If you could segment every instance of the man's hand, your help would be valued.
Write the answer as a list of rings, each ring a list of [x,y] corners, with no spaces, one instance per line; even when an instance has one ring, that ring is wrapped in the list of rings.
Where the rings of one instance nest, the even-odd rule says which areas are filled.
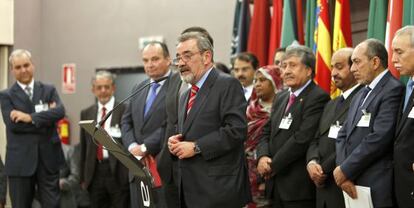
[[[257,168],[259,174],[266,179],[269,179],[271,175],[272,170],[270,165],[272,161],[272,159],[270,157],[264,156],[259,159],[259,160]]]
[[[337,185],[340,186],[347,180],[346,176],[345,176],[340,167],[341,166],[338,166],[334,169],[333,174],[334,178]]]
[[[353,182],[349,180],[344,181],[340,187],[343,191],[347,193],[352,199],[357,199],[357,193],[356,188]]]
[[[307,166],[307,170],[309,174],[310,177],[316,186],[319,187],[323,186],[324,183],[327,176],[324,173],[320,164],[310,161]]]
[[[170,152],[170,153],[175,155],[172,150],[172,146],[183,140],[182,136],[181,134],[177,134],[177,135],[172,136],[168,138],[168,148]]]
[[[135,156],[141,156],[141,157],[145,156],[145,153],[141,151],[141,145],[136,145],[136,146],[130,149],[130,153],[134,155]]]
[[[56,108],[57,105],[56,102],[52,101],[54,102],[49,103],[49,108],[51,109]]]
[[[16,123],[21,122],[26,123],[30,123],[32,122],[32,118],[30,114],[25,113],[21,111],[16,110],[12,110],[10,114],[10,117],[11,121]]]
[[[195,143],[193,142],[184,141],[182,142],[178,142],[174,144],[171,145],[170,152],[175,155],[180,159],[190,158],[194,156],[195,154],[195,150],[194,152],[195,147]]]

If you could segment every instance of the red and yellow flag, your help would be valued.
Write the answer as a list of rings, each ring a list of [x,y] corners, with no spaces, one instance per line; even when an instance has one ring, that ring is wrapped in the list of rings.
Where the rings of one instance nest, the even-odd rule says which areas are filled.
[[[351,29],[350,6],[350,0],[336,0],[335,7],[334,25],[333,32],[333,40],[332,47],[334,53],[339,49],[347,47],[352,47],[352,33]],[[333,98],[340,95],[340,90],[336,88],[332,81],[331,86],[331,97]]]
[[[331,71],[330,67],[331,59],[331,37],[330,32],[329,11],[328,0],[317,0],[317,10],[319,10],[316,33],[315,37],[316,39],[316,69],[315,80],[320,87],[328,93],[331,94]]]

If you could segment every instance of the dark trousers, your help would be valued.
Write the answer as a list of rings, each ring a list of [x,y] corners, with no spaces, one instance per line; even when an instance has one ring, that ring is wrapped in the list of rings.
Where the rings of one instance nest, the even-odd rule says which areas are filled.
[[[90,196],[91,208],[128,208],[130,204],[129,191],[128,185],[124,186],[121,186],[113,175],[110,169],[109,161],[105,160],[102,162],[97,162],[93,179],[88,189]]]
[[[31,208],[35,193],[36,188],[39,195],[39,201],[43,208],[55,208],[59,207],[60,201],[59,178],[59,172],[51,173],[44,167],[43,163],[39,159],[37,169],[34,175],[26,177],[14,176],[9,176],[9,186],[11,202],[13,208]]]
[[[272,207],[277,208],[315,208],[316,206],[316,202],[313,198],[313,200],[307,200],[289,201],[285,201],[280,198],[280,196],[278,188],[275,185],[273,188],[273,198]]]

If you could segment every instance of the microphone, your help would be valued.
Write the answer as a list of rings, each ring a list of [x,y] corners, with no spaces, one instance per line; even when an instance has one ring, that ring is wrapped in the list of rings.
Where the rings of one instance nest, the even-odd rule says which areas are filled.
[[[168,78],[168,76],[166,76],[148,83],[138,89],[127,97],[121,101],[115,106],[114,106],[112,110],[108,112],[105,116],[95,127],[97,129],[104,123],[119,106],[123,104],[123,103],[131,98],[148,86],[154,83],[158,83]]]

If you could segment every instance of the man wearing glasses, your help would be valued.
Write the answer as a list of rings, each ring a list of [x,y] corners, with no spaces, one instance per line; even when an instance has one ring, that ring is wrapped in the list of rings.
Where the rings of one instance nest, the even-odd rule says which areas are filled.
[[[180,199],[181,207],[242,207],[250,201],[250,196],[243,144],[246,137],[247,126],[245,113],[246,109],[246,103],[241,85],[238,80],[222,73],[213,68],[213,49],[209,41],[199,33],[190,32],[180,36],[178,40],[176,59],[174,61],[178,68],[183,81],[191,84],[191,88],[182,94],[179,101],[178,122],[178,130],[179,134],[169,137],[168,142],[170,153],[178,158],[178,183],[180,191]]]

